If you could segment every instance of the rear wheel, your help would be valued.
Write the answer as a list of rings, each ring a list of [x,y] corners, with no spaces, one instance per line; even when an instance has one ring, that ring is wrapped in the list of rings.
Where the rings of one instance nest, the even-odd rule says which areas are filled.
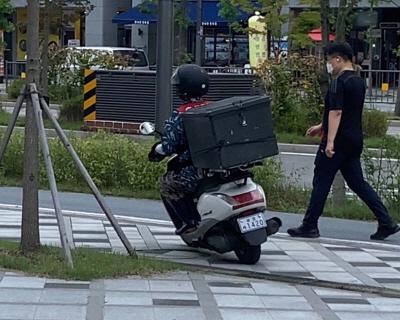
[[[234,250],[235,253],[240,262],[240,263],[247,264],[255,264],[259,261],[261,253],[261,245],[254,246],[246,245],[248,246],[243,246]]]

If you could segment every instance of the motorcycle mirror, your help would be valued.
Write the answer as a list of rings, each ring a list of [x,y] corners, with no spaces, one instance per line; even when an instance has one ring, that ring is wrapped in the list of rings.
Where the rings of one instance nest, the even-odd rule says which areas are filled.
[[[153,123],[149,122],[144,122],[140,124],[139,128],[139,132],[144,135],[149,135],[154,133],[155,131],[155,127]]]

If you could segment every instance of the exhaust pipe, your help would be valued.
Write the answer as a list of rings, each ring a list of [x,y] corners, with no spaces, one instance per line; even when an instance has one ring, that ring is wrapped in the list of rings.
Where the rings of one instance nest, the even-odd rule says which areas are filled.
[[[266,221],[267,225],[266,229],[267,235],[268,236],[272,235],[278,232],[280,227],[282,226],[282,220],[276,217],[272,217],[274,218],[269,219]]]

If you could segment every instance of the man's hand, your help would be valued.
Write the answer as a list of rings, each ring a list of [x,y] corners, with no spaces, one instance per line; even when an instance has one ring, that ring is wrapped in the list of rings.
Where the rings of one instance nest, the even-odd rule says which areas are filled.
[[[313,126],[308,129],[306,133],[306,135],[310,136],[312,137],[317,135],[321,133],[322,125],[323,124],[318,124],[320,125]]]
[[[334,145],[333,142],[328,142],[325,150],[325,153],[328,158],[332,158],[333,157],[335,153],[334,149]]]

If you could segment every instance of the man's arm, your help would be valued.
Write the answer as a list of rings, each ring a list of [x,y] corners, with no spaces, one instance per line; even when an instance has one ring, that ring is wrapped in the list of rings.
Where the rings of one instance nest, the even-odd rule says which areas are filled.
[[[329,158],[333,157],[334,152],[335,154],[334,147],[334,143],[338,129],[338,128],[340,124],[342,114],[342,110],[332,110],[329,112],[328,123],[328,130],[327,141],[326,154]]]

